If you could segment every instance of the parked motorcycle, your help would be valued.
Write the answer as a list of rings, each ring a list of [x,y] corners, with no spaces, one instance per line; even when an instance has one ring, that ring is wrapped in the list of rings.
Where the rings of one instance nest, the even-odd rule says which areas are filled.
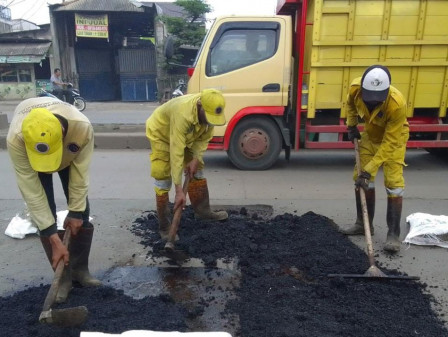
[[[171,96],[174,98],[184,95],[184,92],[186,88],[186,84],[185,84],[184,80],[180,79],[177,86],[174,90]]]
[[[80,96],[79,90],[74,88],[72,84],[68,82],[64,95],[64,101],[65,99],[65,95],[69,94],[71,97],[72,104],[80,111],[84,111],[86,107],[86,102],[84,98]],[[39,97],[51,97],[59,99],[56,95],[43,89],[41,89],[41,94],[40,92]]]

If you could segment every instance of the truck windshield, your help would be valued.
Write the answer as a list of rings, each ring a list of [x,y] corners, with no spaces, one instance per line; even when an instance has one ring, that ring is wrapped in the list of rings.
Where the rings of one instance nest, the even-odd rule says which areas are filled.
[[[193,64],[193,68],[195,68],[197,64],[200,55],[201,55],[204,48],[204,45],[207,40],[211,30],[213,26],[216,21],[215,19],[213,23],[213,24],[207,32],[201,44],[200,48],[197,53],[196,56],[195,60]]]

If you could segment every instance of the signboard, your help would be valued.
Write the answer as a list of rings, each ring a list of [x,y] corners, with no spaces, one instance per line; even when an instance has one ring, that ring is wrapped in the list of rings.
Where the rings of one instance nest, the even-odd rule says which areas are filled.
[[[41,79],[37,80],[36,79],[35,85],[36,83],[36,96],[40,96],[38,95],[41,94],[42,90],[40,89],[42,89],[51,93],[52,91],[52,85],[50,80],[46,80]]]
[[[108,31],[108,14],[98,15],[86,15],[75,13],[75,21],[76,37],[99,38],[109,38]]]

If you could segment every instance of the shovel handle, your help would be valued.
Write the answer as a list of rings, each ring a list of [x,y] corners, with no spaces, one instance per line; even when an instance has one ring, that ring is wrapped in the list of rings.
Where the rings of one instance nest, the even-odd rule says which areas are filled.
[[[357,187],[360,193],[360,197],[362,208],[362,212],[364,228],[367,247],[367,252],[369,260],[370,266],[375,266],[375,263],[373,247],[371,235],[370,226],[366,201],[365,192],[363,188]],[[361,164],[359,150],[359,141],[355,138],[354,144],[355,148],[355,152],[356,164],[358,176],[361,174]]]
[[[182,207],[178,207],[175,211],[168,235],[168,242],[170,242],[173,246],[175,242],[175,240],[179,226],[182,213]],[[184,181],[183,187],[183,191],[186,197],[188,190],[188,186],[190,179],[189,175],[187,174]]]
[[[60,282],[65,265],[64,264],[64,260],[65,259],[61,258],[57,265],[52,283],[49,290],[44,302],[43,309],[42,311],[47,311],[51,308],[55,301],[59,287]],[[71,235],[71,231],[68,227],[65,231],[63,239],[63,244],[68,248],[70,243]]]

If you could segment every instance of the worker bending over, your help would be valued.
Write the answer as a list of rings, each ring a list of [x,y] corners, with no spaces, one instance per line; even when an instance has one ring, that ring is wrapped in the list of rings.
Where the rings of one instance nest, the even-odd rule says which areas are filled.
[[[89,184],[89,167],[94,147],[93,128],[88,119],[73,106],[51,97],[39,97],[25,100],[16,107],[7,137],[7,147],[16,175],[19,188],[29,210],[32,222],[38,227],[41,243],[54,270],[62,258],[66,266],[63,273],[56,299],[58,303],[65,301],[72,287],[72,280],[79,282],[83,286],[97,286],[102,283],[91,276],[88,267],[88,262],[94,229],[89,220],[89,204],[87,195]],[[68,214],[64,222],[64,228],[74,234],[68,250],[61,241],[64,231],[58,233],[52,175],[55,171],[59,174],[68,205]]]
[[[203,172],[204,164],[203,155],[213,134],[213,127],[226,124],[224,113],[225,101],[220,91],[213,89],[205,89],[201,93],[184,95],[169,101],[156,109],[146,122],[146,134],[151,144],[152,152],[150,156],[151,164],[151,175],[155,180],[156,203],[159,222],[159,232],[163,240],[167,239],[171,222],[170,218],[171,214],[168,208],[170,188],[174,181],[175,191],[174,211],[179,207],[185,207],[186,197],[182,188],[182,177],[183,171],[191,177],[188,189],[188,194],[196,217],[205,220],[224,220],[229,217],[226,211],[212,212],[210,208],[208,187]]]

